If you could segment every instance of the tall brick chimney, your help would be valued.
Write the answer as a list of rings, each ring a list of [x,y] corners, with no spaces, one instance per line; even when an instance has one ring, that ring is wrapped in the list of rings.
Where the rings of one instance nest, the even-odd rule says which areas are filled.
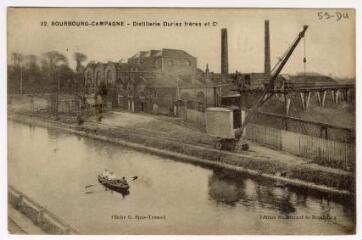
[[[270,53],[270,43],[269,26],[269,20],[265,20],[265,43],[264,60],[264,73],[269,76],[271,74],[271,70]]]
[[[226,80],[228,77],[228,43],[227,34],[227,30],[228,29],[225,28],[221,29],[221,76],[223,80]]]

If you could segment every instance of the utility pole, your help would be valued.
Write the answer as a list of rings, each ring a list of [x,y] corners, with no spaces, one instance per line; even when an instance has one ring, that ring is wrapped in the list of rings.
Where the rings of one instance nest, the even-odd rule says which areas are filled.
[[[85,109],[85,99],[86,83],[86,78],[83,73],[83,76],[81,76],[83,80],[82,83],[81,101],[80,108],[80,114],[82,117],[83,113],[84,108],[83,110],[84,107]]]
[[[60,87],[60,83],[59,78],[56,78],[56,71],[54,70],[53,74],[53,78],[54,80],[56,79],[57,81],[57,86],[56,101],[56,120],[59,120],[59,116],[58,112],[59,106],[59,97]]]
[[[208,64],[206,64],[205,77],[205,98],[204,96],[205,104],[205,110],[207,107],[207,82],[209,78],[209,69]]]
[[[20,62],[20,95],[24,94],[23,93],[23,74],[22,69],[22,65]]]

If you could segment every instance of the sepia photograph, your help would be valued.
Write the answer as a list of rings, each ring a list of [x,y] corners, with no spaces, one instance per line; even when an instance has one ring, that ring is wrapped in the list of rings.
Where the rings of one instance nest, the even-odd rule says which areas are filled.
[[[351,8],[123,8],[7,7],[7,16],[7,204],[8,234],[13,235],[262,235],[352,235],[356,232],[356,10]]]

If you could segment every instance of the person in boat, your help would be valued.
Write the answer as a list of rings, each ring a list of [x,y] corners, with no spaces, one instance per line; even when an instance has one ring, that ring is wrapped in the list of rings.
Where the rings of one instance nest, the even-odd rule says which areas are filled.
[[[101,177],[108,178],[109,174],[109,173],[108,169],[106,169],[101,173]]]
[[[117,180],[117,179],[116,175],[112,172],[109,172],[108,179],[109,180]]]
[[[128,184],[126,179],[123,175],[122,179],[120,179],[120,182],[123,184]]]

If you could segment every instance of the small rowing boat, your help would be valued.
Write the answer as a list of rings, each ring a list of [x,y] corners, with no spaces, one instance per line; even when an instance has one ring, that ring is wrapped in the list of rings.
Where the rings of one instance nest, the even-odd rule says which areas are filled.
[[[98,176],[98,181],[107,188],[121,193],[127,193],[130,187],[127,181],[119,179],[107,179],[109,178],[102,176],[101,174],[99,175]]]

